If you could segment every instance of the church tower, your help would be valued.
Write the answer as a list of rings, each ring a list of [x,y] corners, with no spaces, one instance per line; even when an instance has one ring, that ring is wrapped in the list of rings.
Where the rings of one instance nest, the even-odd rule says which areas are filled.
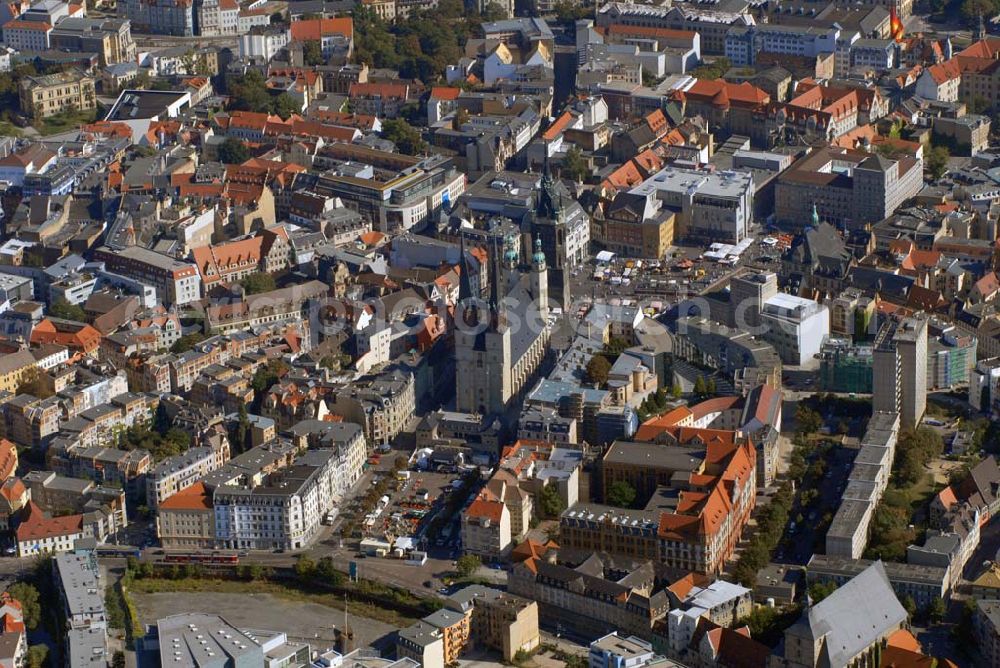
[[[455,349],[456,353],[456,411],[485,415],[504,413],[512,394],[511,373],[511,335],[502,298],[505,284],[503,280],[502,261],[495,238],[488,251],[490,289],[488,301],[485,305],[480,297],[471,295],[471,285],[461,277],[469,275],[463,240],[460,285],[460,302],[456,311]]]
[[[541,239],[536,236],[534,243],[534,252],[532,256],[532,265],[530,275],[530,294],[537,303],[539,313],[543,321],[547,321],[549,313],[548,276],[545,256],[542,250]]]
[[[572,238],[567,219],[570,206],[575,204],[563,185],[554,179],[547,162],[536,195],[534,221],[531,229],[536,241],[541,241],[541,249],[547,259],[547,271],[554,300],[562,307],[564,311],[568,311],[571,303],[570,284],[570,274],[576,252],[571,250]]]

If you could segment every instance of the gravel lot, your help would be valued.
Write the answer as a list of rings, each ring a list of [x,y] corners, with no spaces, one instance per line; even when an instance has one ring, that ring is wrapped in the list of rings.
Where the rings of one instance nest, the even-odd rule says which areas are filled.
[[[158,619],[171,615],[194,611],[220,615],[232,624],[240,628],[277,631],[283,631],[292,639],[309,642],[316,649],[325,649],[334,643],[334,627],[343,625],[344,611],[313,603],[293,601],[268,594],[240,594],[205,592],[160,592],[149,594],[134,592],[133,597],[142,624],[152,624]],[[395,627],[382,622],[349,614],[348,621],[355,634],[355,646],[374,645],[382,649],[390,644]],[[274,628],[279,619],[284,628]]]

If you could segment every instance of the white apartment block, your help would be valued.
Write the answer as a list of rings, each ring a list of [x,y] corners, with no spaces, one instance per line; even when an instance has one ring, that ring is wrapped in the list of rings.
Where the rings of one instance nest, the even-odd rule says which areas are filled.
[[[100,572],[94,555],[58,554],[52,560],[53,573],[59,585],[60,598],[64,606],[67,623],[70,629],[107,629],[107,617],[104,604],[104,587],[101,583]]]
[[[792,26],[777,24],[760,24],[749,26],[737,26],[729,29],[725,38],[725,54],[735,66],[750,66],[756,62],[756,56],[759,52],[792,56],[813,57],[823,53],[831,53],[836,50],[840,29],[833,27]]]
[[[3,41],[9,47],[21,51],[44,51],[50,47],[50,35],[53,28],[50,24],[30,21],[12,20],[3,26]]]
[[[337,470],[334,453],[328,450],[315,450],[308,452],[291,466],[272,473],[263,485],[253,486],[224,485],[215,489],[213,500],[215,518],[216,546],[228,549],[294,550],[307,546],[320,530],[322,517],[332,508],[335,498]]]
[[[754,182],[751,172],[728,170],[711,172],[667,166],[633,189],[630,193],[647,196],[652,193],[668,207],[680,212],[677,217],[678,236],[689,236],[736,244],[747,237],[753,210]]]
[[[137,246],[132,246],[118,252],[106,247],[98,248],[95,258],[104,261],[108,270],[128,277],[155,288],[165,303],[180,305],[201,299],[201,276],[196,265],[183,261]]]
[[[270,62],[277,54],[283,48],[289,43],[289,31],[281,30],[271,31],[263,30],[258,32],[252,30],[240,35],[239,54],[241,59],[249,59],[260,58]]]
[[[764,303],[759,315],[761,324],[768,327],[762,338],[773,345],[778,352],[783,362],[794,365],[804,365],[819,352],[825,336],[829,334],[829,308],[813,300],[779,292]]]

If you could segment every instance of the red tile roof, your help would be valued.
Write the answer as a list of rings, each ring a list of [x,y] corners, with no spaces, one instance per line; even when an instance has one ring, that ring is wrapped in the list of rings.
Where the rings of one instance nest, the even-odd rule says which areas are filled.
[[[552,141],[559,137],[568,126],[574,121],[576,117],[571,111],[567,110],[562,113],[545,131],[541,138],[546,141]]]
[[[455,87],[450,87],[436,86],[431,88],[430,98],[438,100],[455,100],[461,95],[462,89]]]
[[[37,22],[14,19],[4,24],[3,28],[6,30],[10,29],[15,30],[19,29],[23,30],[47,32],[52,30],[52,26],[45,22]]]
[[[988,37],[978,41],[961,51],[955,55],[980,58],[995,59],[1000,53],[1000,39],[993,37]]]
[[[6,480],[0,486],[0,496],[7,500],[9,506],[13,509],[15,501],[22,499],[27,492],[27,488],[19,477],[14,477]]]
[[[291,39],[301,41],[313,41],[320,40],[323,36],[343,35],[349,38],[353,38],[353,19],[348,17],[328,18],[294,20],[291,25]]]
[[[349,93],[349,97],[353,98],[358,97],[374,97],[389,98],[406,99],[409,90],[407,84],[375,83],[354,83],[350,85]]]
[[[957,60],[953,58],[925,69],[936,83],[940,85],[945,83],[951,80],[956,79],[961,77],[961,69]]]
[[[642,37],[656,37],[666,39],[686,41],[693,43],[694,38],[697,33],[693,31],[641,26],[611,25],[606,30],[609,35],[633,36]]]
[[[29,502],[27,517],[19,525],[16,531],[17,542],[40,540],[60,536],[65,536],[82,533],[83,515],[72,515],[50,518],[46,518],[42,510],[33,502]]]
[[[15,444],[6,439],[0,439],[0,480],[5,480],[15,474],[18,463],[18,452]]]
[[[161,502],[158,507],[159,510],[207,510],[213,507],[211,497],[206,488],[203,482],[198,482],[193,485],[169,497]]]
[[[88,354],[98,348],[102,337],[100,332],[90,325],[82,323],[59,322],[47,317],[33,328],[31,333],[30,342],[35,345],[54,343],[84,354]]]
[[[767,93],[747,82],[736,84],[721,80],[703,80],[698,80],[690,88],[682,93],[685,100],[705,103],[710,102],[715,106],[728,106],[733,103],[742,106],[755,106],[768,103],[770,99]]]
[[[742,397],[736,396],[722,396],[708,399],[690,407],[694,420],[699,420],[712,413],[720,412],[736,408],[742,401]]]

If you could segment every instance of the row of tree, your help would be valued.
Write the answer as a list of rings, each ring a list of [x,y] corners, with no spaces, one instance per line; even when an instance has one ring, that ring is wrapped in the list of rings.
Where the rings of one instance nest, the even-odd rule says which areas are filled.
[[[465,45],[470,38],[481,36],[481,22],[506,18],[504,11],[491,3],[483,13],[468,12],[461,0],[441,0],[434,12],[414,11],[406,19],[397,19],[392,25],[386,22],[365,6],[360,6],[354,10],[355,60],[379,68],[388,68],[398,70],[402,78],[418,79],[427,83],[437,82],[442,78],[447,67],[463,58]]]
[[[245,74],[231,74],[226,77],[226,89],[229,93],[230,101],[229,110],[246,111],[274,114],[286,120],[291,114],[301,113],[301,103],[292,96],[284,92],[274,96],[266,86],[266,80],[262,72],[251,68]]]

